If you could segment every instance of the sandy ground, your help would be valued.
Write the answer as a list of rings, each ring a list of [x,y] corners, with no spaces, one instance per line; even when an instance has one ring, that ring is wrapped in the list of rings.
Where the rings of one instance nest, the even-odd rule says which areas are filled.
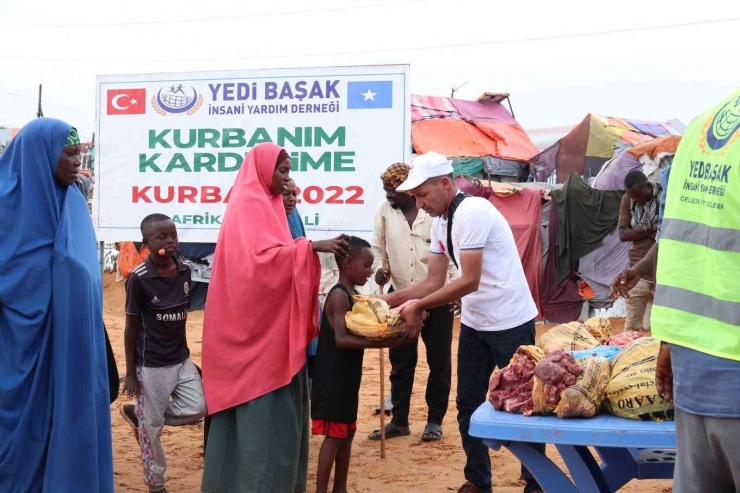
[[[421,342],[410,416],[412,435],[387,441],[387,459],[381,460],[379,456],[379,443],[367,441],[367,435],[379,426],[379,417],[372,414],[380,399],[378,350],[366,351],[358,421],[358,433],[354,443],[349,488],[353,492],[393,493],[422,492],[427,493],[457,491],[464,481],[463,470],[465,458],[457,428],[455,402],[457,346],[459,331],[457,323],[453,341],[453,382],[449,410],[444,423],[445,439],[435,443],[426,444],[419,441],[425,424],[426,412],[424,394],[428,372],[425,362],[425,349]],[[202,455],[203,433],[202,423],[191,426],[164,428],[163,440],[168,462],[168,489],[173,493],[199,493],[203,461]],[[128,399],[122,396],[111,408],[113,427],[114,469],[116,492],[147,492],[148,488],[143,485],[139,449],[129,427],[121,417],[117,408]],[[121,376],[125,375],[125,364],[123,340],[125,291],[122,283],[116,283],[114,274],[105,277],[105,320]],[[523,484],[520,480],[519,464],[509,452],[491,452],[494,489],[496,493],[521,493]],[[188,324],[188,340],[193,361],[200,364],[203,312],[190,313]],[[647,493],[671,493],[671,481],[634,481],[619,491]],[[310,443],[309,492],[315,481],[317,455],[323,437],[312,437]],[[548,447],[548,455],[562,467],[562,463],[554,447]],[[621,330],[623,320],[612,320],[613,329]],[[546,331],[548,327],[538,326],[538,336]],[[386,377],[390,368],[386,352]],[[391,387],[386,381],[386,390]]]

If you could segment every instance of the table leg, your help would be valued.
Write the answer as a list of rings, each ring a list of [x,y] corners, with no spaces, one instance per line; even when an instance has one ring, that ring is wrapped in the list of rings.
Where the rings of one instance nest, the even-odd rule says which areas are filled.
[[[507,447],[527,468],[537,480],[545,493],[591,493],[591,490],[580,490],[574,485],[563,471],[559,468],[548,458],[528,445],[520,442],[503,442],[483,439],[484,443],[492,449],[498,450],[502,444]]]
[[[610,447],[595,447],[602,460],[602,465],[601,469],[606,480],[612,490],[616,491],[633,479],[637,477],[637,466],[634,458],[629,449]]]
[[[613,493],[614,490],[610,487],[603,475],[602,471],[595,459],[587,447],[582,446],[562,445],[555,445],[563,460],[564,460],[574,482],[581,492],[608,493]]]

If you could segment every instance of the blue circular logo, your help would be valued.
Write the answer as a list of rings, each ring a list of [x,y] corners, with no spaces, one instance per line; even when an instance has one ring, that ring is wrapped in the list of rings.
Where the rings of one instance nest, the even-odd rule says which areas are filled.
[[[740,128],[740,96],[724,105],[716,114],[712,120],[706,132],[706,141],[709,148],[715,151],[722,149],[733,137]]]
[[[157,94],[157,103],[163,110],[169,113],[178,114],[187,112],[193,108],[196,104],[198,97],[197,91],[191,86],[185,86],[182,84],[162,87]]]

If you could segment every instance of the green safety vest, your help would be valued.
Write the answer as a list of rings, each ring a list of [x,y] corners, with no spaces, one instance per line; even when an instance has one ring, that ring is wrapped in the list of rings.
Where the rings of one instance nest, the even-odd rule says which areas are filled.
[[[660,234],[657,265],[657,282],[651,324],[654,338],[716,356],[740,361],[740,89],[719,105],[694,120],[689,126],[679,146],[671,168],[663,220]]]

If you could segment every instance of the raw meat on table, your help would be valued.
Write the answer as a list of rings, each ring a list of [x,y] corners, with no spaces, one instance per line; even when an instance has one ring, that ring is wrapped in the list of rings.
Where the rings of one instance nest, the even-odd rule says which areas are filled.
[[[631,344],[631,343],[640,338],[644,336],[638,331],[630,331],[624,331],[618,334],[613,336],[607,341],[606,345],[613,346],[621,348],[625,348]]]
[[[538,362],[544,357],[544,353],[538,348],[534,346],[521,346],[517,351],[508,366],[495,373],[490,383],[490,391],[489,400],[495,409],[515,413],[520,413],[526,415],[531,415],[533,411],[533,402],[532,397],[534,370]]]
[[[560,401],[560,395],[567,388],[575,384],[578,376],[584,371],[571,354],[561,350],[552,352],[536,365],[534,372],[535,378],[535,386],[533,390],[534,412],[544,414],[553,413]]]

